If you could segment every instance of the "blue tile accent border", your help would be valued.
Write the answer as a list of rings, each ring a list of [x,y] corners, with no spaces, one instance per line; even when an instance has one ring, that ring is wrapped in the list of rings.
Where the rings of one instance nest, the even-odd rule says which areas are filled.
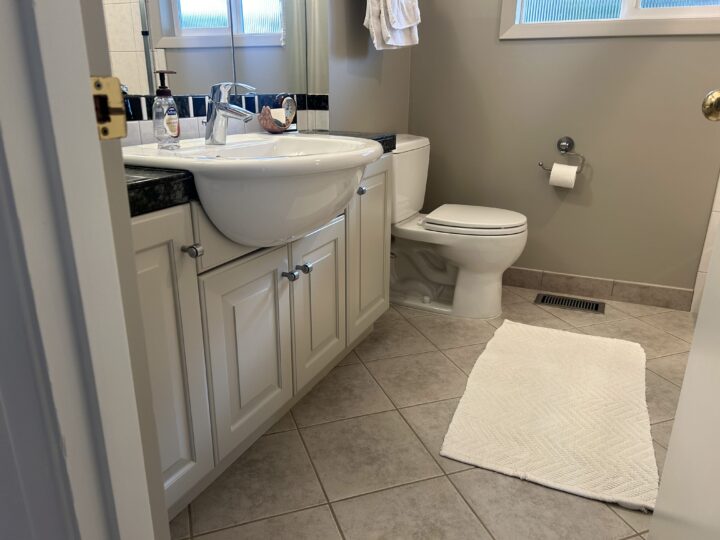
[[[276,97],[290,95],[294,97],[298,106],[298,110],[320,110],[325,111],[329,110],[329,94],[302,94],[281,93],[273,94],[230,95],[229,102],[243,107],[252,112],[258,112],[265,105],[275,108],[280,107],[281,101]],[[152,120],[152,106],[155,95],[126,95],[125,99],[126,119],[129,121]],[[203,95],[178,95],[174,97],[180,118],[197,117],[204,117],[207,113],[207,97]],[[144,100],[145,108],[141,106]]]

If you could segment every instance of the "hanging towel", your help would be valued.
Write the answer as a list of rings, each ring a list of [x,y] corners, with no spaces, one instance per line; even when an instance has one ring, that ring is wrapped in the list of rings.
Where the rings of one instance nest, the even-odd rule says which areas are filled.
[[[419,25],[421,21],[420,13],[418,4],[418,0],[384,0],[386,3],[386,8],[391,27],[399,30]]]
[[[419,44],[419,39],[417,26],[412,26],[401,29],[397,29],[393,28],[390,18],[388,4],[383,0],[379,0],[381,13],[380,22],[383,39],[386,45],[390,45],[400,47],[405,47]]]
[[[370,32],[372,40],[376,50],[397,49],[398,47],[392,44],[386,43],[383,36],[382,26],[381,22],[382,18],[381,7],[385,0],[367,0],[366,11],[364,25]]]

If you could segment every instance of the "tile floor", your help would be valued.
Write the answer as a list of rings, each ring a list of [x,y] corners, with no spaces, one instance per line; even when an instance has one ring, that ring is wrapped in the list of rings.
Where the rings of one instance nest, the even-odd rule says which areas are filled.
[[[535,325],[637,341],[647,352],[647,396],[657,460],[662,470],[694,328],[692,314],[619,302],[609,302],[603,316],[534,306],[535,290],[505,287],[502,318],[486,321],[450,318],[394,305],[376,324],[374,332],[339,364],[322,382],[171,523],[173,539],[231,540],[246,539],[457,539],[638,539],[647,537],[651,516],[579,497],[446,459],[437,453],[475,361],[504,319]]]

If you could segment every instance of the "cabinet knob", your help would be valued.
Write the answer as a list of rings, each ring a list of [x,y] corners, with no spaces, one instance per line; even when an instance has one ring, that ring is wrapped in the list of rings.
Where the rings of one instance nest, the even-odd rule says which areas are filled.
[[[295,269],[300,271],[304,274],[309,274],[313,271],[313,267],[312,263],[307,263],[300,265],[296,265]]]
[[[291,282],[293,282],[299,279],[301,275],[299,271],[298,270],[294,270],[294,271],[287,272],[283,272],[281,275],[286,278]]]
[[[357,194],[361,196],[365,195],[366,194],[368,190],[367,187],[363,186],[359,186],[357,190]]]
[[[182,246],[181,251],[188,254],[193,259],[200,257],[204,254],[204,249],[202,245],[198,243],[187,246]]]

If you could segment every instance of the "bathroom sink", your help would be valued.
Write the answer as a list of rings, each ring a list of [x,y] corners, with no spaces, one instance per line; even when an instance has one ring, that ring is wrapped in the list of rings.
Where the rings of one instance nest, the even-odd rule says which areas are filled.
[[[381,145],[374,141],[356,138],[313,134],[287,134],[282,135],[242,134],[227,136],[227,145],[205,145],[204,139],[181,140],[181,148],[174,150],[159,150],[155,144],[124,147],[123,152],[125,164],[189,170],[193,173],[200,201],[209,218],[221,232],[234,241],[247,246],[265,247],[283,244],[308,233],[332,219],[347,205],[360,182],[366,165],[378,159],[383,153]]]

